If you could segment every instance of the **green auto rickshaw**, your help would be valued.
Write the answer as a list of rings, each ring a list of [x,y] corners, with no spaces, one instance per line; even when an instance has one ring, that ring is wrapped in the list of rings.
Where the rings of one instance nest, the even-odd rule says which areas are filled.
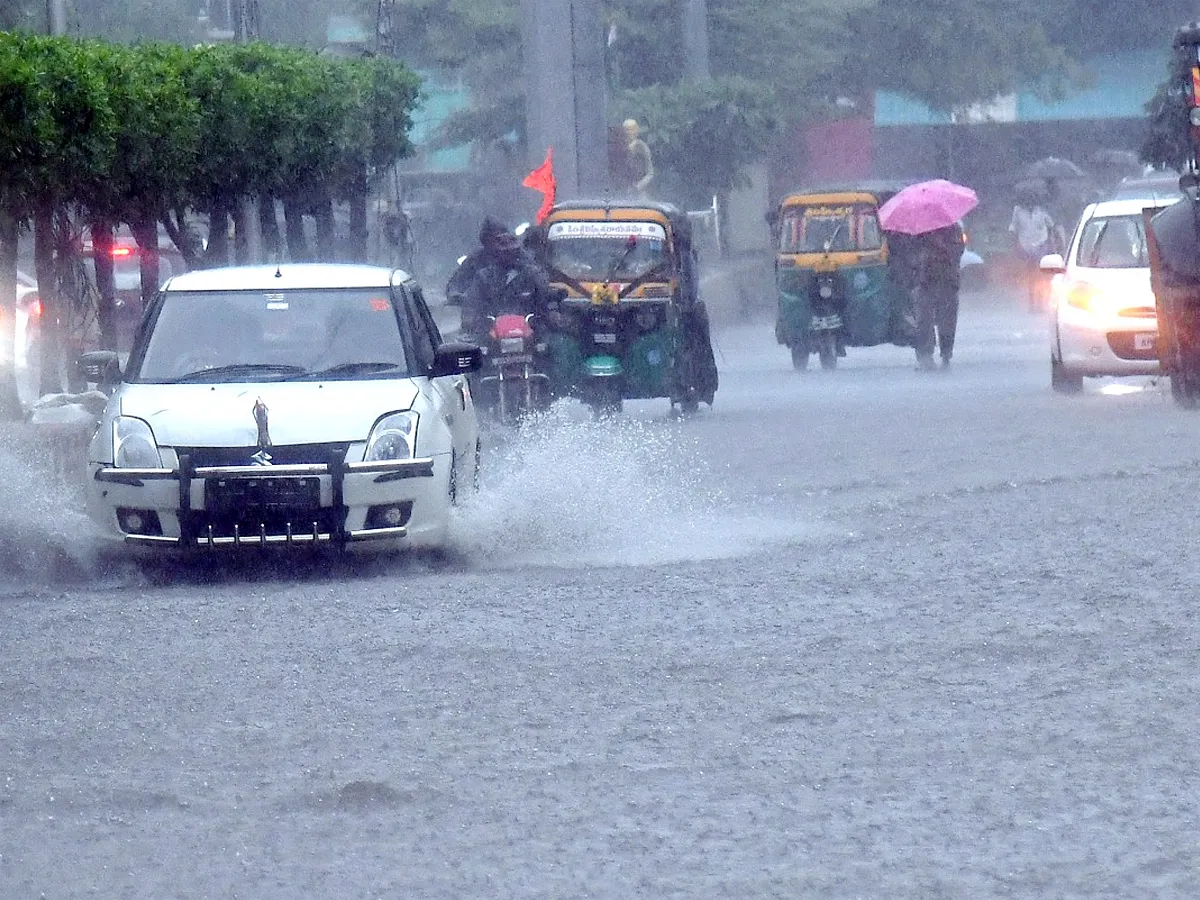
[[[626,399],[666,398],[683,412],[693,412],[701,402],[711,405],[717,388],[717,372],[711,345],[707,312],[700,297],[697,256],[686,212],[671,204],[649,201],[577,200],[556,204],[541,225],[539,258],[556,293],[547,317],[546,329],[552,391],[558,396],[575,396],[599,414],[619,410]]]
[[[790,349],[794,367],[800,371],[807,369],[810,355],[816,354],[823,369],[834,369],[847,347],[872,346],[887,343],[911,347],[913,335],[912,298],[890,262],[889,242],[878,221],[878,208],[900,189],[901,184],[797,191],[785,195],[772,217],[776,241],[775,273],[778,296],[777,341]]]

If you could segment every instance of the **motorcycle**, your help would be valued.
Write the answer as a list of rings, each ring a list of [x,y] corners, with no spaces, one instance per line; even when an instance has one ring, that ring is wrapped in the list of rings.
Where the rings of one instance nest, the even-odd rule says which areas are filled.
[[[477,380],[478,405],[492,414],[501,425],[516,425],[531,413],[546,409],[550,401],[550,378],[537,365],[538,356],[545,351],[540,347],[531,324],[533,315],[502,314],[490,318],[492,323],[484,349],[484,373]]]

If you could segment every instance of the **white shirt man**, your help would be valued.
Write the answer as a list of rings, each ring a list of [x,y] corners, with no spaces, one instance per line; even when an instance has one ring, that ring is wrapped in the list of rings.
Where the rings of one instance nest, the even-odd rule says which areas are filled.
[[[1018,245],[1025,255],[1032,258],[1038,258],[1048,251],[1054,227],[1053,220],[1044,208],[1036,204],[1028,208],[1019,204],[1014,207],[1009,231],[1015,234]]]

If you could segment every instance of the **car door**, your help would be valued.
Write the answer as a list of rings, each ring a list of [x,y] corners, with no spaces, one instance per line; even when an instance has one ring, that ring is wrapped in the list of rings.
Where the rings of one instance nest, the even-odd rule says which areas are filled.
[[[457,458],[461,461],[473,461],[477,436],[477,423],[466,376],[461,374],[428,379],[438,409],[450,428]],[[402,292],[403,304],[418,356],[425,367],[431,365],[437,348],[442,342],[440,333],[423,297],[421,287],[408,283]]]

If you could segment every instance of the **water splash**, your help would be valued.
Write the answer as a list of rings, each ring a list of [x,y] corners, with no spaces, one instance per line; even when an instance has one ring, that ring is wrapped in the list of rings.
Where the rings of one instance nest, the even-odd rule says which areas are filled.
[[[106,565],[99,552],[92,526],[85,513],[82,486],[82,448],[69,444],[55,446],[54,442],[28,425],[10,423],[0,433],[0,470],[6,474],[0,481],[0,595],[32,591],[59,584],[91,580],[106,574]]]
[[[738,509],[724,487],[729,477],[713,470],[701,442],[686,421],[645,420],[629,416],[595,422],[577,420],[557,406],[546,416],[521,428],[485,457],[481,491],[457,512],[452,526],[452,546],[473,565],[485,567],[607,565],[653,565],[688,560],[707,560],[743,555],[778,541],[796,539],[807,531],[797,523],[765,520]]]

